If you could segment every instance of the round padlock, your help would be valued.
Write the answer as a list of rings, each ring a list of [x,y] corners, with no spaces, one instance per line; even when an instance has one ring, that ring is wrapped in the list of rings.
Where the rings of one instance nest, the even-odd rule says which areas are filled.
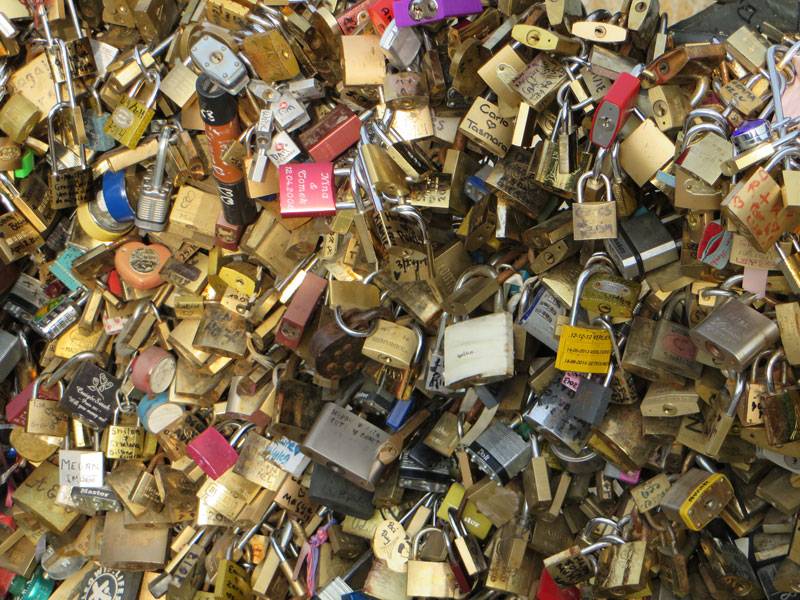
[[[104,174],[102,181],[102,194],[109,214],[117,221],[123,223],[133,223],[135,217],[135,213],[131,206],[128,196],[126,182],[126,174],[123,170],[115,172],[109,171]]]
[[[18,143],[22,143],[27,137],[40,120],[42,113],[33,103],[24,96],[20,94],[12,94],[0,111],[0,129],[4,132],[13,140]]]
[[[133,223],[124,223],[117,220],[108,211],[102,190],[93,200],[77,207],[77,218],[82,229],[93,239],[104,242],[111,242],[121,238],[131,229]]]
[[[174,356],[165,350],[157,346],[150,346],[141,352],[134,360],[131,366],[131,381],[136,388],[148,394],[160,394],[168,389],[174,377],[176,370],[176,360]]]
[[[156,435],[169,425],[179,418],[185,410],[179,405],[169,401],[169,396],[165,392],[157,395],[151,395],[147,396],[139,402],[138,411],[141,424],[151,434]]]

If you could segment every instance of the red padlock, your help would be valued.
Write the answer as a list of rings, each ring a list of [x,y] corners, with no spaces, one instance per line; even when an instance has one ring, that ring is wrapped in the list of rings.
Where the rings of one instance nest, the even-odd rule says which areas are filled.
[[[280,195],[279,199],[281,216],[285,218],[298,217],[310,217],[331,216],[336,213],[335,197],[336,193],[333,183],[333,163],[291,163],[280,166],[279,173]]]
[[[359,140],[362,123],[356,114],[345,105],[340,104],[328,113],[316,124],[299,134],[298,141],[301,145],[316,162],[326,162],[333,161]]]
[[[394,19],[393,6],[392,8],[393,0],[375,0],[369,7],[367,11],[372,22],[379,34],[383,34],[388,25]]]
[[[640,79],[628,73],[621,73],[601,101],[595,112],[591,132],[591,139],[592,143],[602,148],[609,148],[613,143],[633,110],[640,87]]]
[[[581,600],[582,595],[579,589],[575,586],[562,589],[555,583],[545,568],[542,572],[536,596],[536,600]]]
[[[324,291],[328,280],[308,271],[292,298],[275,335],[275,342],[293,350],[298,347],[305,327],[309,322]]]
[[[239,241],[245,229],[245,225],[236,225],[229,223],[225,217],[224,212],[221,210],[215,226],[215,246],[232,251],[236,251],[238,247]]]

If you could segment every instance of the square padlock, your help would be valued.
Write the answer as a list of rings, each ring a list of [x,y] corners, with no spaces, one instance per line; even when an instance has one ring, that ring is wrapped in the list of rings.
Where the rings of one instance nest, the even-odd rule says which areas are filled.
[[[186,445],[187,455],[210,477],[215,480],[232,467],[238,461],[238,454],[221,433],[212,427],[204,431]]]

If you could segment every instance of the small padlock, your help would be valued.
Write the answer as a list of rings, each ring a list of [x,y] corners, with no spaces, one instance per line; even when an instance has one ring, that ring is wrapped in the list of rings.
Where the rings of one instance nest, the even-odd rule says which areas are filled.
[[[455,577],[447,563],[420,560],[420,545],[424,537],[439,531],[436,527],[425,527],[414,538],[407,566],[408,573],[406,591],[407,596],[419,596],[439,598],[456,598],[458,588]]]
[[[29,433],[57,437],[65,437],[68,431],[69,419],[67,415],[59,410],[59,400],[55,399],[47,399],[40,395],[40,388],[42,381],[47,377],[43,375],[36,378],[32,384],[32,394],[27,406],[27,416],[24,430]],[[57,381],[59,399],[65,391],[63,382]]]
[[[160,76],[156,70],[149,70],[146,78],[141,78],[139,86],[135,88],[131,95],[122,95],[104,129],[109,135],[122,144],[132,149],[139,143],[155,113],[153,106],[157,98],[160,84]],[[152,83],[153,88],[144,104],[135,99],[136,92],[145,81]]]
[[[617,206],[613,194],[609,178],[604,174],[598,175],[605,185],[606,200],[602,202],[584,202],[584,190],[589,179],[593,174],[585,172],[578,181],[576,201],[573,205],[573,215],[574,239],[578,241],[601,239],[613,239],[617,237]]]
[[[228,440],[215,427],[209,427],[189,442],[186,446],[186,453],[211,479],[216,480],[237,463],[239,455]],[[234,442],[247,431],[243,426],[237,432],[232,440]]]
[[[150,346],[137,355],[131,364],[131,381],[136,388],[149,395],[156,395],[166,391],[172,382],[177,368],[177,363],[174,356],[159,346]]]
[[[134,460],[142,458],[144,453],[145,431],[139,422],[139,417],[134,404],[133,411],[136,415],[136,425],[118,425],[118,419],[121,408],[115,410],[112,422],[108,427],[105,454],[110,459]]]

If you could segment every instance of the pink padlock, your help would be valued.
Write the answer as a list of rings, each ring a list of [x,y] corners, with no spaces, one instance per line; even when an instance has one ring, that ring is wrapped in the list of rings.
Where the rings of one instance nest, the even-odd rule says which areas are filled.
[[[131,365],[131,381],[137,389],[151,395],[156,395],[168,390],[176,371],[176,360],[174,356],[159,346],[150,346],[141,352],[134,360]]]
[[[186,449],[188,455],[211,479],[216,480],[236,463],[239,456],[232,444],[236,444],[242,437],[254,424],[241,426],[229,442],[214,426],[207,429],[187,444]]]

